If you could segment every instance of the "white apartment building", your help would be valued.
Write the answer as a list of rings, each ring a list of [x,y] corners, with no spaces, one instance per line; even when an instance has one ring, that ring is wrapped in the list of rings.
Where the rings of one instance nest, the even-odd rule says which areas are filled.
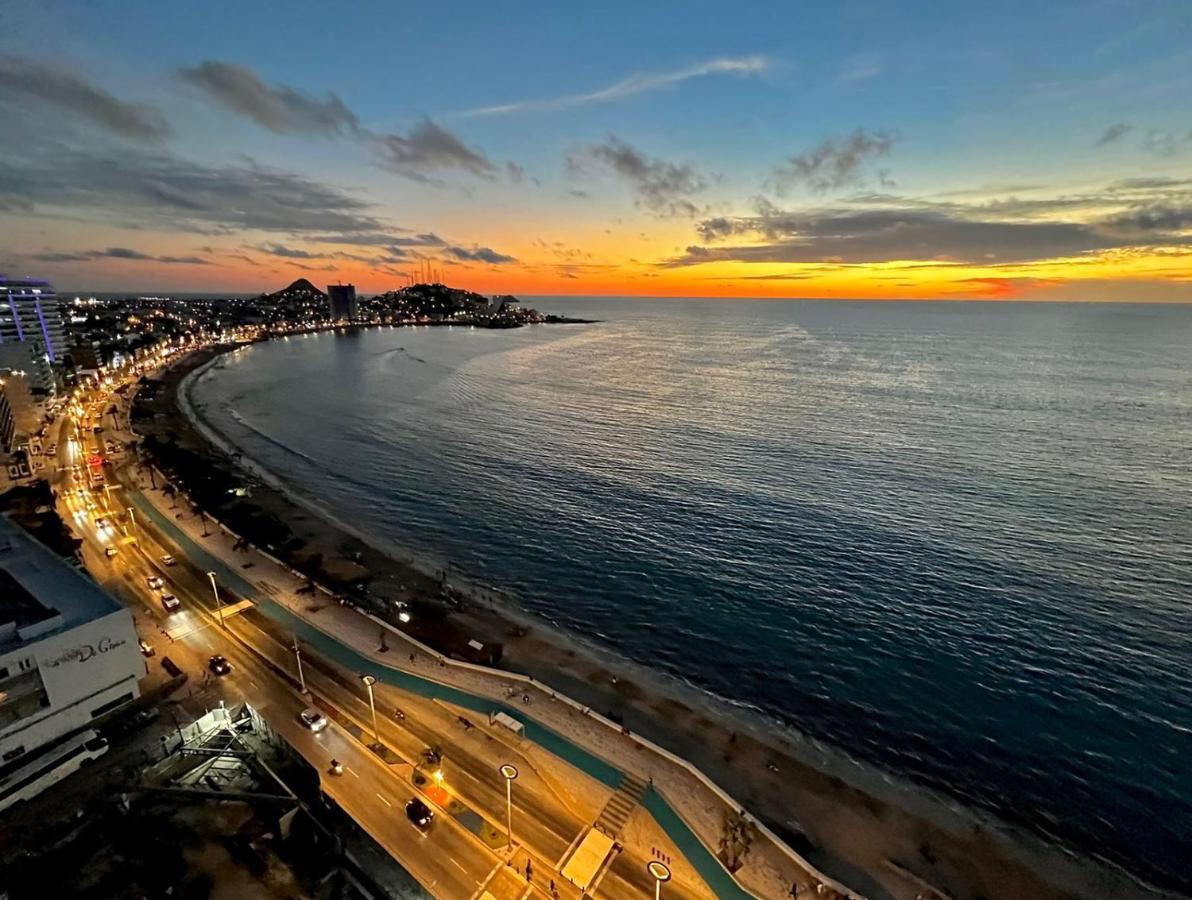
[[[138,681],[147,674],[146,660],[141,655],[131,613],[105,591],[10,520],[0,516],[0,765],[10,763],[49,741],[86,726],[100,716],[139,696]]]

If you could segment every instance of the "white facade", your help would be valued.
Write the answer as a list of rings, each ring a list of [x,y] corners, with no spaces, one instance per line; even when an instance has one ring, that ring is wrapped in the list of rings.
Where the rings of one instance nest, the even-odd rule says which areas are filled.
[[[147,672],[130,612],[91,581],[11,522],[0,517],[0,765],[7,764],[47,742],[88,725],[107,712],[139,696],[138,682]]]

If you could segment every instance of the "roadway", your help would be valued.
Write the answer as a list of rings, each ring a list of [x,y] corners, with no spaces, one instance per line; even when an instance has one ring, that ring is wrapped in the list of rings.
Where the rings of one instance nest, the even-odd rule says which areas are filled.
[[[104,465],[107,491],[91,491],[68,474],[91,455],[108,456],[103,442],[111,437],[120,445],[133,438],[106,411],[116,403],[116,419],[127,423],[127,398],[102,394],[74,412],[84,422],[103,421],[103,435],[75,427],[67,410],[58,424],[59,489],[63,514],[85,539],[84,562],[96,578],[137,610],[138,629],[160,654],[168,653],[214,699],[249,703],[322,774],[323,789],[434,895],[472,898],[484,890],[498,898],[543,895],[577,899],[580,893],[557,876],[557,867],[591,821],[577,814],[516,748],[496,741],[481,729],[463,726],[454,710],[382,683],[376,684],[377,736],[386,750],[384,759],[367,746],[375,740],[366,691],[356,674],[306,648],[302,652],[304,682],[332,723],[316,736],[299,723],[298,713],[313,701],[299,692],[293,638],[273,620],[253,609],[226,616],[222,625],[210,582],[177,545],[145,519],[126,512],[119,492],[135,490],[133,483],[120,484],[111,465]],[[428,835],[420,831],[404,815],[404,804],[418,792],[410,780],[425,747],[443,747],[444,786],[454,808],[472,813],[462,817],[440,810]],[[653,896],[655,890],[641,854],[624,852],[616,857],[595,893],[613,897]],[[513,761],[521,773],[513,792],[516,853],[507,853],[504,840],[506,793],[498,766]],[[170,615],[147,580],[159,575],[183,605]],[[223,678],[206,674],[206,660],[217,652],[232,662],[233,671]],[[332,756],[345,763],[345,774],[337,777],[327,773]],[[666,895],[677,898],[696,897],[673,882]],[[178,563],[167,567],[160,560],[169,553]],[[391,714],[395,707],[406,713],[400,721]],[[107,518],[106,527],[96,527],[96,516]],[[104,556],[108,546],[117,549],[114,557]],[[527,861],[533,866],[529,880],[524,873]],[[180,508],[178,517],[194,515]]]

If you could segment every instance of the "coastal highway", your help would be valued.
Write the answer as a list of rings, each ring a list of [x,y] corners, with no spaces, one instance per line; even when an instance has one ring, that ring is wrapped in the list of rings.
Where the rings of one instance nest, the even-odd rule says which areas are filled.
[[[447,815],[439,815],[428,835],[415,828],[404,815],[404,807],[417,791],[349,733],[334,723],[319,734],[313,734],[298,721],[298,713],[310,703],[252,652],[224,634],[198,598],[206,585],[192,573],[171,577],[170,589],[183,601],[184,612],[168,617],[155,594],[147,588],[147,578],[160,572],[147,555],[151,551],[120,543],[117,557],[108,560],[103,548],[113,545],[110,529],[96,529],[89,518],[80,516],[78,529],[85,538],[84,561],[106,587],[134,606],[139,631],[160,656],[169,655],[204,691],[210,707],[220,701],[250,703],[321,775],[323,790],[437,897],[472,897],[498,862],[494,855],[477,846],[475,839]],[[218,652],[232,663],[232,672],[223,678],[207,674],[206,659]],[[346,765],[343,776],[331,776],[328,765],[334,756]],[[71,514],[86,505],[77,496],[66,504]],[[171,576],[181,567],[171,567]]]
[[[134,483],[122,486],[109,474],[108,527],[97,530],[94,517],[105,514],[104,494],[62,482],[65,511],[88,542],[88,567],[170,636],[157,638],[158,649],[181,663],[182,647],[190,653],[185,669],[199,679],[209,656],[218,651],[233,663],[233,673],[217,682],[227,699],[248,701],[323,774],[333,754],[348,765],[342,777],[323,775],[325,790],[424,885],[438,896],[469,897],[483,889],[496,896],[520,896],[528,887],[522,873],[527,858],[533,859],[533,886],[546,896],[552,878],[560,898],[580,895],[558,877],[557,866],[591,821],[570,809],[521,754],[460,723],[455,713],[435,703],[381,684],[376,687],[381,742],[402,762],[390,766],[364,745],[372,740],[371,715],[359,676],[306,649],[302,655],[307,686],[336,724],[319,735],[312,735],[298,723],[297,713],[312,701],[298,694],[292,637],[266,616],[252,610],[227,617],[221,629],[209,581],[201,570],[189,564],[180,548],[156,530],[146,518],[127,515],[120,491],[136,491]],[[434,744],[444,748],[444,786],[453,800],[475,814],[461,817],[474,825],[466,828],[458,817],[440,811],[430,835],[425,837],[404,817],[404,804],[417,793],[409,779],[423,749]],[[654,889],[640,853],[620,853],[598,887],[597,895],[613,897],[653,896]],[[104,437],[84,430],[75,433],[63,423],[59,439],[59,458],[65,473],[92,453],[104,454],[103,437],[129,439],[111,429],[110,398],[91,403],[92,414],[103,409]],[[504,845],[505,788],[497,770],[501,762],[514,762],[523,774],[513,794],[517,852],[509,860]],[[161,575],[183,604],[181,611],[168,616],[147,579]],[[668,897],[697,897],[678,884],[668,886]],[[168,552],[180,563],[164,568],[159,559]],[[477,822],[487,823],[487,841],[478,834]],[[406,714],[400,722],[390,715],[395,706]],[[109,560],[102,550],[114,546],[118,554]],[[126,421],[123,402],[117,418]]]

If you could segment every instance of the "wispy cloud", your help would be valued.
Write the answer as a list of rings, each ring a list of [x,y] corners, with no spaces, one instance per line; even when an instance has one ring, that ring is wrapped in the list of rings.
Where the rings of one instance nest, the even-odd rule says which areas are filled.
[[[31,258],[39,262],[48,263],[58,263],[92,261],[99,259],[115,259],[137,261],[147,261],[171,264],[196,265],[210,265],[208,260],[195,256],[154,255],[128,248],[112,247],[101,250],[66,252],[51,252],[33,255]]]
[[[249,117],[263,127],[280,134],[316,134],[331,135],[359,131],[359,123],[355,115],[338,96],[330,92],[323,97],[315,97],[284,85],[267,85],[249,68],[240,65],[208,60],[194,67],[181,69],[178,77],[204,92],[218,103],[239,114]]]
[[[771,185],[780,196],[793,186],[801,184],[813,192],[822,194],[829,190],[857,184],[863,180],[866,163],[889,154],[899,137],[896,132],[882,130],[869,132],[859,128],[843,138],[828,138],[813,148],[790,157],[775,168],[770,180]],[[884,173],[878,172],[880,180],[886,181]]]
[[[637,196],[638,206],[660,216],[695,216],[701,211],[691,197],[708,187],[708,180],[690,164],[651,158],[616,136],[610,136],[607,142],[586,147],[583,151],[569,155],[566,166],[573,176],[582,175],[592,166],[611,171],[630,184]]]
[[[718,58],[685,68],[666,72],[636,73],[605,87],[593,91],[551,98],[523,100],[466,110],[458,115],[465,117],[502,115],[515,113],[560,110],[593,104],[613,102],[641,94],[667,90],[687,81],[714,75],[746,76],[762,72],[771,67],[771,62],[761,55],[735,58]]]
[[[1117,123],[1108,127],[1093,145],[1095,147],[1102,147],[1117,142],[1133,130],[1133,126],[1126,123]]]
[[[383,166],[412,180],[434,181],[427,173],[438,170],[456,168],[487,179],[494,178],[498,168],[482,151],[468,146],[458,137],[430,120],[424,120],[406,135],[394,134],[372,135]]]
[[[156,110],[146,106],[122,100],[87,81],[82,77],[65,69],[57,62],[52,66],[11,56],[0,56],[0,95],[6,95],[20,101],[34,101],[67,111],[124,138],[149,143],[160,141],[173,133],[168,124]]]

